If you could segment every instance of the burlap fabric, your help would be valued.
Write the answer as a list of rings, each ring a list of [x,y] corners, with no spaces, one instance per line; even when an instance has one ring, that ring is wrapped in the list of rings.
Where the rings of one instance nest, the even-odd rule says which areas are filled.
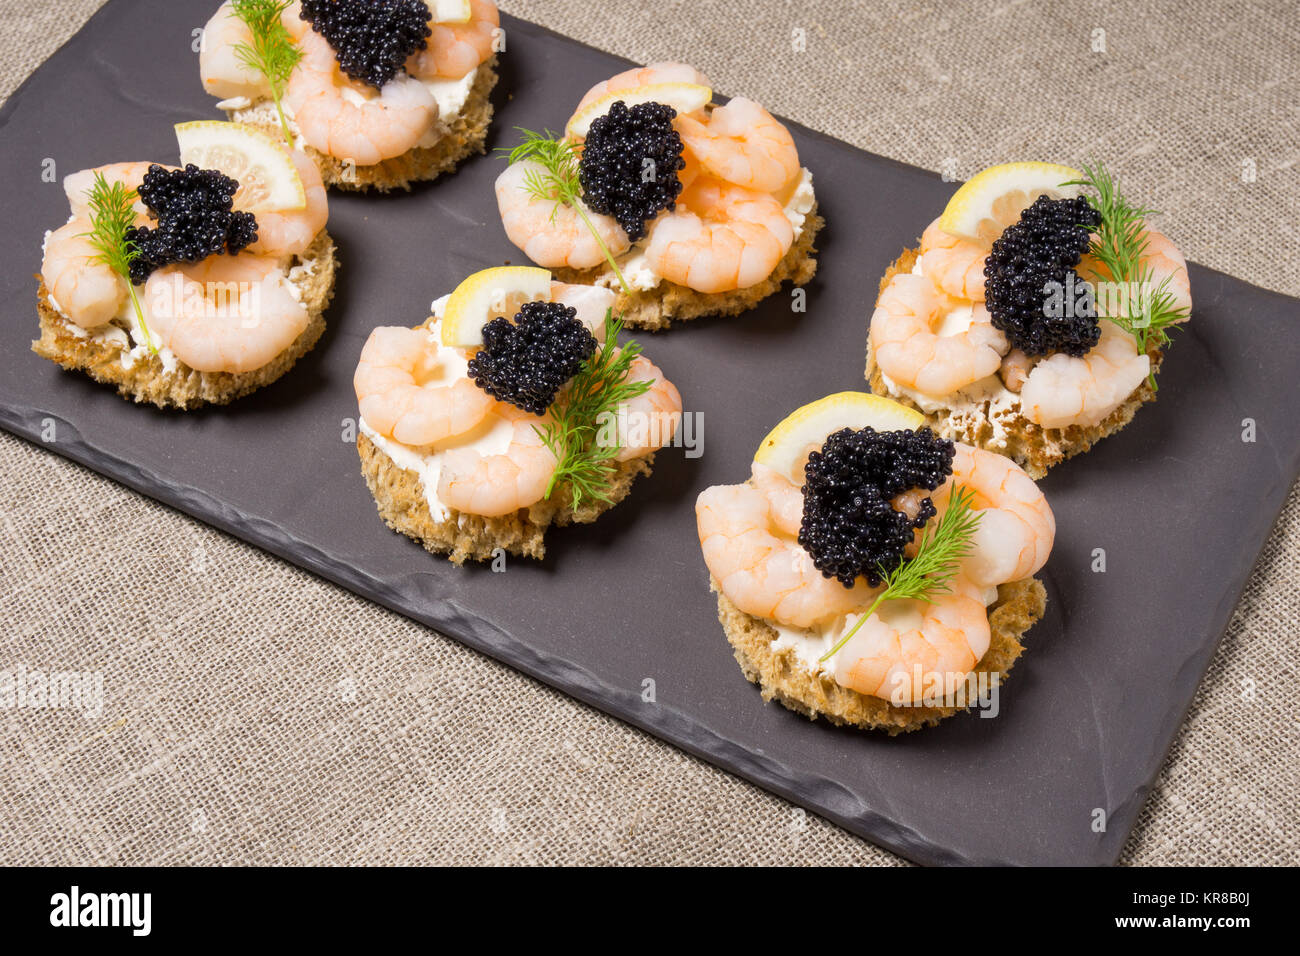
[[[98,720],[62,711],[0,710],[0,863],[894,863],[897,859],[788,804],[431,632],[24,442],[0,433],[0,670],[17,666],[102,671],[107,701]],[[850,6],[840,0],[788,3],[512,0],[504,8],[592,44],[640,60],[687,57],[711,75],[720,91],[749,94],[778,112],[878,153],[964,178],[989,162],[1104,155],[1153,207],[1189,257],[1276,290],[1300,295],[1299,8],[1289,0],[1246,4],[1175,0],[1123,9],[1099,2]],[[1300,652],[1300,502],[1292,492],[1123,858],[1132,863],[1300,863],[1300,728],[1290,703]],[[6,0],[0,12],[0,89],[7,94],[91,14],[98,0]],[[6,306],[9,334],[34,317],[17,301]]]

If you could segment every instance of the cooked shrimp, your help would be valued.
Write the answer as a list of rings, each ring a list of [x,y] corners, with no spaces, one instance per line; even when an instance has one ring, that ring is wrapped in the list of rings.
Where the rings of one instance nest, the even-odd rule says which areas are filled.
[[[430,23],[431,32],[425,49],[418,51],[407,60],[406,69],[414,76],[424,79],[459,79],[493,56],[500,21],[498,9],[490,0],[471,0],[471,17],[467,23]]]
[[[1026,380],[1036,361],[1018,349],[1014,349],[1004,357],[999,370],[1000,375],[1006,388],[1013,393],[1020,392]]]
[[[670,83],[674,82],[694,84],[713,87],[708,77],[688,64],[665,61],[627,70],[592,86],[579,102],[574,112],[591,102],[609,93],[614,93],[650,84]]]
[[[868,587],[862,578],[851,588],[844,588],[837,580],[823,576],[796,538],[797,526],[792,525],[794,486],[775,472],[761,473],[755,465],[755,480],[744,484],[707,487],[698,497],[696,507],[698,531],[705,562],[724,595],[744,613],[793,627],[808,628],[867,607],[878,590]]]
[[[605,322],[607,314],[613,309],[617,294],[612,290],[602,286],[563,283],[556,281],[551,282],[551,300],[575,309],[577,319],[587,326],[599,342],[605,341]]]
[[[128,190],[138,190],[152,163],[146,162],[123,162],[81,170],[70,174],[64,178],[63,185],[73,216],[89,220],[93,217],[89,205],[89,198],[96,180],[96,174],[101,174],[108,184],[120,183]],[[143,223],[149,216],[148,209],[138,197],[132,204],[137,216],[137,224]],[[169,170],[175,167],[163,166]]]
[[[920,259],[923,273],[948,295],[974,302],[985,302],[985,278],[983,270],[989,251],[979,244],[952,236],[939,228],[939,220],[935,219],[923,232],[920,245]]]
[[[99,252],[85,234],[91,230],[91,223],[87,219],[75,218],[47,236],[41,272],[48,291],[58,309],[77,326],[92,330],[107,323],[119,312],[128,295],[125,281],[107,265],[99,261]]]
[[[950,303],[929,278],[920,275],[896,274],[880,296],[871,320],[871,341],[877,362],[883,374],[896,383],[932,395],[948,395],[996,372],[1009,346],[1003,333],[993,327],[984,305],[974,305],[970,327],[955,334],[944,335],[936,330]]]
[[[750,483],[767,497],[769,508],[769,517],[775,529],[784,535],[797,538],[801,526],[804,500],[801,488],[793,483],[776,470],[755,461],[751,467]]]
[[[1082,357],[1073,357],[1059,352],[1043,359],[1030,371],[1020,392],[1021,409],[1025,417],[1046,428],[1063,428],[1072,425],[1096,425],[1113,412],[1146,378],[1150,370],[1149,356],[1138,353],[1134,337],[1109,320],[1102,320],[1099,343]]]
[[[536,199],[527,190],[526,181],[530,173],[543,169],[538,163],[528,160],[510,164],[497,178],[495,188],[499,210],[508,238],[538,265],[549,268],[567,267],[581,270],[590,268],[605,261],[604,252],[575,207],[549,199]],[[613,217],[595,213],[582,204],[580,208],[614,257],[631,248],[627,234]]]
[[[847,688],[896,703],[910,703],[918,685],[923,689],[938,678],[947,694],[969,674],[988,650],[991,633],[980,587],[959,575],[952,583],[950,592],[934,596],[932,603],[913,600],[888,600],[863,623],[834,658],[836,682]]]
[[[647,381],[653,383],[648,391],[627,401],[620,406],[617,415],[619,450],[616,457],[618,461],[626,461],[647,455],[671,442],[681,417],[682,405],[679,390],[666,379],[660,369],[643,356],[638,356],[632,361],[626,382]]]
[[[699,160],[705,171],[724,181],[760,192],[773,192],[790,182],[801,169],[797,151],[789,131],[759,104],[743,97],[735,97],[726,105],[716,107],[705,121],[689,116],[680,117],[673,122],[686,148]]]
[[[176,357],[194,370],[206,372],[247,372],[263,367],[287,348],[307,326],[310,318],[305,307],[290,292],[285,274],[273,259],[243,253],[236,256],[216,255],[195,264],[177,264],[154,271],[144,287],[151,332],[162,346],[169,347]]]
[[[290,155],[302,181],[306,197],[306,207],[301,210],[256,213],[258,239],[247,250],[257,254],[278,256],[295,255],[306,250],[328,220],[328,201],[326,191],[317,163],[300,150],[291,150]],[[238,194],[234,206],[240,207]]]
[[[951,485],[958,485],[974,493],[971,507],[980,515],[971,543],[971,553],[962,561],[962,571],[975,585],[986,587],[1021,580],[1037,572],[1047,560],[1053,546],[1056,526],[1054,515],[1044,496],[1032,479],[1008,457],[957,442],[950,478],[931,495],[940,515],[948,509]]]
[[[472,448],[455,448],[447,450],[440,472],[437,493],[440,500],[449,507],[459,511],[490,517],[505,515],[542,501],[558,461],[536,431],[547,421],[508,404],[498,403],[492,411],[494,415],[513,423],[511,441],[506,451],[499,454],[484,455]]]
[[[204,27],[199,62],[201,79],[207,92],[222,99],[240,97],[256,100],[271,96],[270,87],[263,73],[246,64],[237,50],[242,46],[252,47],[253,38],[248,26],[234,14],[230,0],[225,0]]]
[[[292,39],[296,41],[301,40],[302,36],[313,30],[312,24],[301,17],[301,0],[293,0],[281,14],[281,21],[289,33]]]
[[[431,128],[438,115],[437,101],[420,81],[402,72],[386,83],[376,96],[373,88],[350,79],[340,71],[333,50],[319,34],[308,30],[298,41],[304,57],[289,79],[286,96],[304,142],[323,153],[367,167],[409,151]]]
[[[465,433],[480,424],[497,403],[463,374],[465,359],[456,350],[443,347],[429,330],[382,326],[374,329],[363,347],[353,381],[362,420],[379,433],[407,445],[422,446]]]
[[[793,229],[779,202],[772,196],[702,175],[680,194],[676,209],[657,220],[644,251],[647,263],[660,277],[703,293],[715,293],[749,287],[769,276],[793,243]]]

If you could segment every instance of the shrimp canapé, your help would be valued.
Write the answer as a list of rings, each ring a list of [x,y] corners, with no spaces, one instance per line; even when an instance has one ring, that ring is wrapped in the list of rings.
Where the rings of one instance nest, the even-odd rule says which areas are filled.
[[[494,58],[504,47],[498,11],[492,0],[470,0],[467,20],[437,20],[436,16],[458,17],[459,13],[418,0],[378,4],[363,0],[295,0],[283,9],[278,25],[270,27],[275,44],[297,50],[297,63],[279,87],[250,66],[241,52],[253,43],[253,25],[241,18],[238,8],[225,0],[206,26],[200,58],[201,81],[233,119],[263,127],[308,148],[319,158],[327,183],[345,188],[408,188],[412,181],[433,178],[473,151],[481,151],[492,110],[487,98],[496,79]]]
[[[748,676],[791,707],[838,721],[897,730],[922,726],[962,705],[958,692],[978,670],[1000,673],[1008,664],[982,664],[993,643],[992,611],[1008,601],[1024,600],[1030,617],[1041,614],[1042,587],[1031,579],[1048,559],[1055,533],[1054,515],[1035,483],[1007,457],[935,437],[916,412],[877,396],[846,391],[797,410],[764,439],[745,483],[710,487],[699,495],[695,512],[704,560],[720,599],[720,616]],[[930,569],[943,583],[925,591],[903,588],[907,564],[938,543],[958,543],[946,564]],[[1005,634],[999,637],[999,656],[1020,646]]]
[[[580,100],[561,140],[525,142],[495,182],[499,211],[508,237],[538,265],[567,271],[617,291],[630,323],[650,327],[709,313],[734,314],[749,308],[788,278],[802,285],[813,273],[812,239],[820,225],[810,173],[801,166],[797,147],[787,128],[756,102],[739,96],[724,105],[713,105],[709,79],[689,65],[667,62],[629,70],[595,85]]]
[[[926,413],[939,431],[1013,456],[1035,476],[1127,422],[1133,406],[1154,398],[1154,376],[1171,331],[1190,317],[1191,299],[1186,262],[1170,240],[1140,221],[1128,221],[1117,184],[1102,166],[1085,172],[1048,164],[1019,163],[987,169],[960,188],[942,214],[924,230],[916,254],[904,253],[882,289],[870,322],[867,374],[874,387]]]
[[[165,406],[227,401],[282,374],[293,362],[278,362],[274,376],[261,372],[289,352],[293,358],[310,348],[323,327],[320,315],[332,292],[333,250],[325,231],[329,208],[317,166],[301,153],[291,154],[257,131],[227,123],[196,123],[177,126],[184,165],[120,163],[74,172],[63,181],[72,218],[46,236],[42,270],[42,338],[32,346],[40,354],[118,386],[123,395]]]
[[[609,340],[615,294],[604,287],[554,282],[547,271],[531,267],[503,267],[474,273],[452,293],[434,303],[432,316],[419,328],[381,327],[373,330],[363,347],[354,380],[360,413],[358,444],[364,472],[384,518],[393,527],[456,561],[492,558],[495,550],[540,557],[542,534],[549,524],[591,520],[625,494],[633,477],[648,470],[653,453],[673,441],[682,413],[681,394],[634,345]]]

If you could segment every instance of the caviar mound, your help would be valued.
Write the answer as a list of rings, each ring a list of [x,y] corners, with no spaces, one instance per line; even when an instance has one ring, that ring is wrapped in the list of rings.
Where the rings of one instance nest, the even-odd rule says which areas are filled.
[[[593,121],[584,143],[579,169],[584,202],[597,213],[613,216],[633,242],[646,234],[646,223],[664,209],[672,209],[683,187],[677,173],[686,166],[682,156],[684,146],[672,123],[677,114],[671,106],[652,102],[628,106],[621,99],[612,105],[609,112]]]
[[[993,326],[1005,333],[1011,345],[1034,357],[1060,351],[1076,358],[1085,354],[1096,345],[1101,335],[1091,289],[1078,280],[1074,270],[1089,247],[1089,231],[1102,223],[1099,213],[1083,198],[1054,200],[1041,195],[993,244],[984,266],[986,302]],[[1079,302],[1063,303],[1058,315],[1048,315],[1045,305],[1050,295],[1044,288],[1050,283],[1063,290],[1080,287],[1084,290]]]
[[[343,72],[353,79],[379,89],[396,76],[413,53],[426,47],[431,30],[428,24],[430,10],[423,0],[301,0],[300,16],[329,43]]]
[[[171,170],[153,163],[143,178],[138,194],[158,222],[157,227],[137,226],[126,229],[126,238],[140,253],[129,266],[132,283],[142,283],[159,267],[178,262],[194,263],[219,253],[236,254],[257,239],[257,224],[253,213],[231,210],[239,184],[236,180],[219,172],[189,164],[183,169]]]
[[[904,548],[913,540],[913,532],[937,513],[931,498],[923,498],[915,518],[893,508],[890,501],[903,492],[920,488],[933,491],[951,475],[955,447],[951,441],[938,438],[929,428],[880,432],[869,426],[859,430],[845,428],[831,434],[820,450],[812,452],[805,467],[804,506],[798,541],[824,576],[837,578],[845,587],[852,587],[859,576],[864,576],[870,586],[877,586],[883,581],[882,570],[887,573],[902,561]]]
[[[483,327],[484,346],[468,363],[467,373],[477,386],[493,397],[539,416],[545,414],[561,387],[574,377],[595,350],[597,343],[593,334],[576,316],[576,310],[557,302],[529,302],[522,305],[513,322],[498,316]]]

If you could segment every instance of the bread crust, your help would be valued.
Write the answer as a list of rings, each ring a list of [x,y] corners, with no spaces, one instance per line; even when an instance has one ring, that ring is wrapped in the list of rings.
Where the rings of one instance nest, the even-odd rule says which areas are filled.
[[[198,372],[177,359],[175,368],[168,372],[159,356],[150,353],[139,357],[128,367],[123,365],[122,354],[130,351],[132,344],[84,333],[53,308],[44,279],[40,277],[37,307],[41,336],[31,344],[33,351],[67,369],[81,371],[100,382],[114,386],[122,397],[164,408],[192,409],[207,404],[226,404],[280,378],[315,345],[326,327],[323,314],[333,296],[337,263],[334,244],[327,231],[322,230],[303,254],[294,257],[293,265],[314,261],[314,271],[296,282],[310,317],[307,326],[290,345],[264,367],[246,372]]]
[[[811,719],[822,717],[832,723],[882,731],[892,736],[932,725],[967,708],[947,707],[899,707],[881,698],[865,695],[838,684],[829,676],[811,673],[791,648],[773,649],[778,633],[767,622],[739,610],[720,590],[716,579],[711,577],[711,588],[718,593],[719,619],[746,678],[760,687],[764,700],[773,700]],[[989,648],[975,668],[975,673],[997,673],[1003,682],[1023,650],[1023,636],[1042,616],[1046,607],[1046,591],[1035,577],[998,586],[998,599],[988,608],[991,636]]]
[[[1044,477],[1050,468],[1069,458],[1087,451],[1098,441],[1126,426],[1143,403],[1156,400],[1156,393],[1145,380],[1123,403],[1096,426],[1071,425],[1065,428],[1045,428],[1017,413],[1014,417],[999,417],[999,425],[1006,438],[999,438],[988,415],[988,403],[982,403],[982,414],[961,413],[945,407],[931,413],[922,409],[908,396],[895,394],[890,391],[875,361],[868,317],[868,334],[865,376],[873,393],[891,398],[920,412],[934,431],[944,437],[982,448],[1011,458],[1035,480]],[[905,249],[889,267],[880,281],[878,296],[897,273],[911,273],[920,249]],[[1152,343],[1147,349],[1153,375],[1159,372],[1164,353]]]
[[[416,147],[401,155],[365,167],[350,164],[303,144],[302,149],[316,161],[325,184],[345,191],[377,191],[410,190],[414,183],[434,180],[442,174],[453,172],[462,161],[470,155],[484,153],[486,136],[494,113],[489,97],[498,80],[496,55],[480,65],[463,110],[445,126],[442,137],[432,147]],[[226,110],[227,116],[232,120],[256,127],[282,141],[282,131],[277,123],[237,119],[240,110]]]
[[[577,511],[562,503],[571,501],[567,485],[557,487],[550,498],[502,517],[488,517],[449,510],[449,518],[438,522],[430,512],[420,476],[401,467],[364,434],[358,434],[357,445],[363,475],[383,520],[390,528],[417,541],[431,553],[445,555],[458,566],[468,560],[490,560],[498,548],[512,555],[541,559],[545,553],[544,535],[548,527],[592,522],[627,496],[636,477],[650,474],[654,454],[618,464],[609,492],[609,502],[588,500]]]
[[[766,279],[747,288],[709,295],[663,279],[654,289],[634,291],[631,295],[617,290],[617,282],[613,283],[618,295],[613,310],[622,314],[628,327],[651,330],[667,329],[674,321],[681,322],[708,315],[735,315],[747,311],[775,292],[787,281],[802,287],[814,277],[817,267],[815,240],[824,223],[814,202],[799,234],[785,255]],[[581,271],[567,268],[552,269],[556,279],[564,282],[590,285],[612,277],[614,271],[607,265]]]

